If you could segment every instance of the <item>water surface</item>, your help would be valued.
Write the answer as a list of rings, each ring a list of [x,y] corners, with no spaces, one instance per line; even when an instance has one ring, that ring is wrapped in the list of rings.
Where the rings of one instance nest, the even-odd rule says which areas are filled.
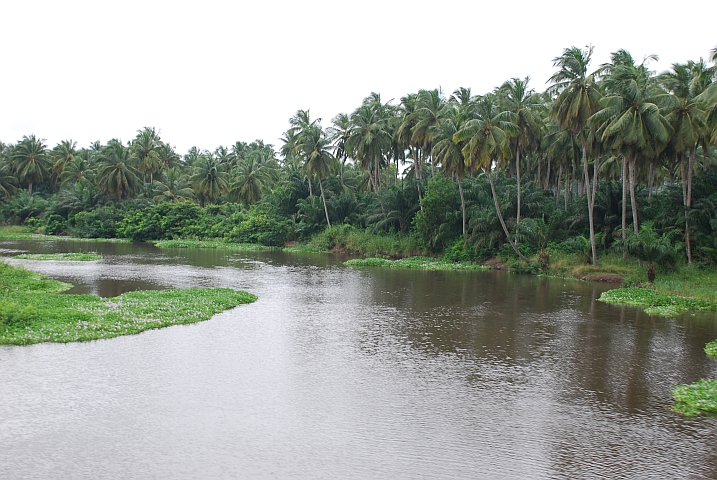
[[[160,250],[148,245],[0,241],[0,254],[96,251],[106,256],[100,262],[12,261],[75,285],[73,292],[112,296],[136,289],[205,286],[240,288],[259,295],[259,301],[217,315],[209,321],[100,341],[0,348],[0,478],[708,478],[717,478],[717,418],[686,419],[669,411],[671,385],[717,375],[717,362],[704,356],[703,344],[717,337],[717,320],[713,314],[668,318],[646,315],[637,309],[604,304],[595,300],[608,286],[493,272],[433,272],[341,266],[344,258],[327,255],[187,249]]]

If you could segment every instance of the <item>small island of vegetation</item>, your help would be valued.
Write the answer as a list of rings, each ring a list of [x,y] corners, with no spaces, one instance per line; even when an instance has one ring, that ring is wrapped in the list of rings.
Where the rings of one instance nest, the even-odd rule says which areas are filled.
[[[70,288],[70,284],[48,279],[37,273],[0,263],[0,344],[22,345],[45,342],[73,342],[115,337],[173,325],[192,323],[209,319],[215,314],[238,305],[255,301],[257,297],[246,292],[223,288],[197,288],[182,290],[139,291],[126,293],[115,298],[103,298],[91,295],[59,294]]]
[[[37,254],[24,254],[16,255],[12,258],[18,259],[31,260],[49,260],[72,261],[93,261],[102,260],[104,256],[94,253],[71,252],[67,253],[59,253]]]

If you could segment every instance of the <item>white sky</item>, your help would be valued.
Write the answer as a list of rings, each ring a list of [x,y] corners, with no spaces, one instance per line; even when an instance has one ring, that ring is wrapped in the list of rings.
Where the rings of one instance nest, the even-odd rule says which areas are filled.
[[[717,44],[714,26],[717,4],[714,0],[693,0],[678,10],[675,3],[626,0],[590,2],[522,1],[373,1],[351,2],[306,0],[286,1],[55,1],[3,0],[0,30],[0,141],[13,144],[31,132],[46,140],[50,147],[69,137],[84,147],[94,140],[130,139],[144,126],[154,126],[182,155],[193,144],[204,150],[258,138],[279,147],[279,138],[297,109],[307,109],[327,127],[335,114],[354,110],[371,91],[380,93],[384,101],[423,89],[441,87],[447,95],[460,86],[470,87],[475,95],[488,92],[508,78],[530,76],[532,87],[541,92],[553,71],[552,60],[570,46],[595,45],[593,68],[608,60],[610,52],[624,47],[638,60],[654,52],[661,60],[651,66],[660,73],[673,63],[706,57]]]

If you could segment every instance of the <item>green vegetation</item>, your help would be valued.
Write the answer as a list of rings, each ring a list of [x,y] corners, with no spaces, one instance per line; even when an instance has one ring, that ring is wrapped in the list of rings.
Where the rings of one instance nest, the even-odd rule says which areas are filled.
[[[674,386],[671,391],[675,401],[672,407],[673,411],[689,416],[694,416],[703,413],[717,413],[717,380],[702,379],[691,384],[682,384]]]
[[[138,333],[145,330],[206,320],[215,314],[240,304],[254,302],[256,297],[248,293],[224,288],[150,291],[131,292],[109,299],[88,295],[57,294],[70,288],[69,284],[46,279],[42,275],[0,263],[0,344],[28,344],[44,342],[66,342],[90,340]]]
[[[39,260],[54,260],[77,261],[94,261],[104,259],[101,255],[94,253],[84,253],[76,252],[74,253],[63,253],[41,254],[23,254],[12,257],[18,259]]]
[[[618,288],[605,292],[600,296],[599,300],[608,303],[633,305],[644,307],[646,313],[667,316],[671,316],[691,310],[717,310],[717,302],[710,302],[693,298],[683,297],[663,293],[645,288],[631,287],[626,288]]]
[[[717,340],[707,343],[705,347],[705,351],[708,356],[710,356],[717,357]]]
[[[439,259],[417,256],[395,260],[389,260],[381,258],[377,258],[355,259],[344,262],[345,265],[354,266],[375,266],[416,269],[431,270],[488,270],[491,268],[473,263],[466,263],[454,262],[443,259]]]
[[[155,246],[159,248],[201,248],[216,249],[239,250],[249,251],[266,250],[270,250],[274,248],[256,244],[245,244],[226,242],[218,240],[214,241],[188,240],[162,240],[154,243]]]

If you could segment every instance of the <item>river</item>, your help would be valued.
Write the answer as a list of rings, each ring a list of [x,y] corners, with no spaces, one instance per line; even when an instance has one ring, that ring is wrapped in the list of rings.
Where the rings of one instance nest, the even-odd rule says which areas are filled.
[[[703,314],[667,318],[643,314],[639,309],[605,304],[596,299],[609,286],[496,272],[435,272],[342,266],[344,258],[332,255],[188,249],[158,249],[150,245],[43,241],[1,241],[0,254],[94,251],[105,255],[101,262],[10,261],[75,285],[71,292],[113,296],[132,290],[203,286],[241,288],[259,296],[259,301],[218,314],[209,321],[149,331],[138,335],[79,343],[0,347],[0,478],[470,478],[474,479],[575,478],[717,478],[717,418],[684,418],[670,411],[670,386],[717,375],[717,362],[703,354],[703,345],[717,337],[717,316]]]

